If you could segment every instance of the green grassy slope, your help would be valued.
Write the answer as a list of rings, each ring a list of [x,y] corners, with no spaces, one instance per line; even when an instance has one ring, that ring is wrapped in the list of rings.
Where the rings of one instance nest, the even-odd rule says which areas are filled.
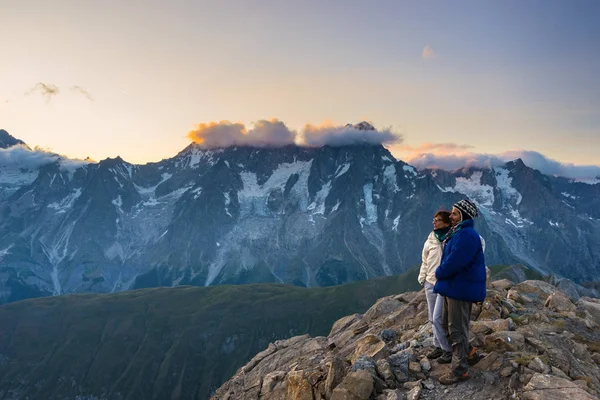
[[[309,289],[286,285],[260,284],[205,287],[156,288],[101,295],[73,295],[33,299],[0,306],[0,398],[74,398],[79,395],[115,399],[146,399],[183,398],[204,399],[240,367],[272,341],[306,333],[316,336],[328,334],[333,322],[346,315],[365,312],[379,297],[421,288],[416,282],[417,269],[413,269],[406,274],[331,287]]]

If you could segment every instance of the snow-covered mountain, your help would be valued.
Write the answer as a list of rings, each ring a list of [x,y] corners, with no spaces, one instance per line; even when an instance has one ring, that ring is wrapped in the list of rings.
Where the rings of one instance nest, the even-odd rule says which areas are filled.
[[[281,148],[232,147],[208,150],[192,144],[173,158],[145,165],[132,165],[119,158],[93,163],[69,164],[60,158],[31,169],[0,166],[0,302],[30,297],[77,292],[111,292],[133,288],[190,284],[197,285],[275,281],[308,286],[324,286],[399,273],[420,262],[422,245],[431,227],[431,215],[467,195],[480,204],[483,216],[477,223],[487,242],[487,264],[520,262],[579,281],[597,279],[600,260],[599,187],[541,175],[518,160],[500,168],[462,170],[455,173],[417,170],[392,156],[383,146],[366,144],[334,147],[306,148],[292,145]],[[373,129],[365,123],[355,129]]]

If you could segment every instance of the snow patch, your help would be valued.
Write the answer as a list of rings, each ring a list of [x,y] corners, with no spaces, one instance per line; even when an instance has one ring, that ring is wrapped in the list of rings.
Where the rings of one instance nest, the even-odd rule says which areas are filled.
[[[412,176],[417,176],[417,172],[415,168],[409,165],[404,165],[403,168],[404,171],[408,173],[414,175]]]
[[[365,201],[366,221],[369,225],[377,221],[377,206],[373,202],[373,183],[369,183],[363,186],[363,192]]]
[[[82,190],[80,188],[76,189],[69,195],[59,202],[51,203],[46,207],[56,210],[56,214],[66,213],[68,211],[72,208],[75,202],[80,196],[82,194]]]
[[[313,211],[313,215],[317,214],[324,215],[325,211],[325,201],[330,191],[331,187],[331,182],[328,182],[316,193],[314,201],[306,209]],[[312,223],[314,221],[311,219]]]
[[[450,187],[440,190],[447,192],[457,192],[465,195],[477,203],[482,206],[492,206],[495,200],[493,187],[488,185],[482,184],[481,181],[483,174],[481,171],[475,171],[469,178],[461,177],[456,178],[456,183],[454,188]]]
[[[501,191],[504,198],[508,200],[515,200],[517,206],[522,200],[522,196],[516,189],[511,186],[512,179],[509,175],[509,171],[503,168],[495,168],[494,170],[496,174],[497,186]]]
[[[291,163],[286,163],[280,164],[265,183],[261,185],[258,184],[256,174],[252,172],[241,172],[240,175],[243,185],[242,189],[238,191],[238,199],[240,204],[241,216],[246,216],[252,213],[261,216],[266,216],[271,214],[267,204],[270,193],[275,190],[279,190],[283,191],[288,180],[294,174],[298,174],[302,181],[300,186],[307,188],[308,176],[312,160],[307,162],[303,161],[298,161]]]
[[[393,164],[386,167],[383,174],[383,180],[386,185],[391,188],[393,192],[397,192],[400,190],[397,184],[397,180],[395,164],[394,166]]]
[[[570,194],[566,192],[562,192],[561,195],[567,198],[569,198],[575,200],[579,197]]]
[[[342,175],[346,173],[349,169],[350,165],[350,163],[345,163],[337,168],[335,176],[335,178],[337,178]]]
[[[392,230],[397,232],[398,230],[398,226],[400,218],[400,215],[398,215],[393,221],[393,223]]]

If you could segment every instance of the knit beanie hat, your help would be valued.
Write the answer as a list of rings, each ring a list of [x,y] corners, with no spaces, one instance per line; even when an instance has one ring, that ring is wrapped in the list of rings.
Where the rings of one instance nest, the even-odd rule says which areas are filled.
[[[453,205],[456,208],[461,212],[463,221],[465,220],[472,219],[479,216],[478,210],[475,204],[471,201],[467,199],[464,199],[459,201]]]

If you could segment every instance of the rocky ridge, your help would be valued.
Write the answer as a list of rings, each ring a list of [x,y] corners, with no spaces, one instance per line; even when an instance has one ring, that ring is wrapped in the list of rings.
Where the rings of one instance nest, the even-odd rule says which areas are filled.
[[[427,319],[427,308],[424,290],[381,298],[366,313],[347,316],[335,322],[328,337],[299,336],[269,344],[268,348],[257,355],[214,393],[212,399],[232,400],[236,399],[295,400],[329,399],[334,400],[453,399],[597,399],[600,391],[600,300],[588,297],[574,298],[547,282],[531,280],[515,283],[507,279],[488,282],[488,293],[484,302],[472,308],[471,343],[478,348],[479,361],[471,367],[469,381],[446,386],[439,383],[438,378],[449,370],[450,366],[424,357],[433,347],[431,326]]]

